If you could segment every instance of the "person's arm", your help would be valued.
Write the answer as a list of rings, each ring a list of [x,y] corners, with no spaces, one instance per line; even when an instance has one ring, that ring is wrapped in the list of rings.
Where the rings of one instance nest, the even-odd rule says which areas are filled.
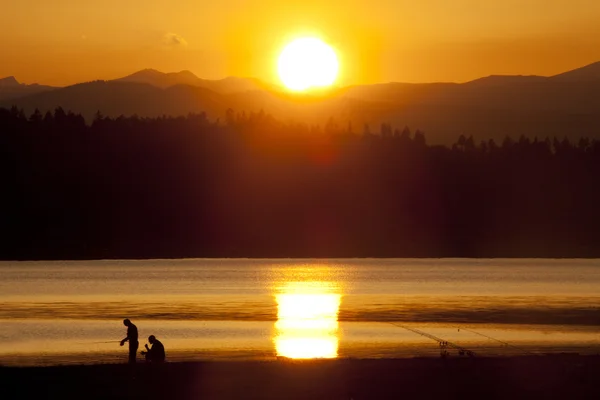
[[[120,345],[121,346],[123,346],[125,342],[129,341],[129,336],[127,336],[127,337],[121,340]]]
[[[153,345],[150,349],[148,346],[148,344],[145,344],[146,351],[142,351],[141,354],[144,355],[148,355],[150,357],[152,354],[152,350],[154,347]]]

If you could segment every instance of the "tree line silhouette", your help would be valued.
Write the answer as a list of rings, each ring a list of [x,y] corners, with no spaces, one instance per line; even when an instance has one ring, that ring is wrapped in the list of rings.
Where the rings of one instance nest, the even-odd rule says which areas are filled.
[[[90,126],[80,116],[58,108],[52,113],[26,115],[15,108],[0,110],[0,175],[2,179],[0,257],[4,259],[44,259],[200,257],[600,257],[600,190],[597,183],[600,172],[600,142],[583,139],[573,144],[566,138],[509,138],[500,143],[461,136],[451,147],[428,145],[423,132],[388,125],[355,127],[331,119],[322,126],[280,121],[265,113],[237,113],[229,108],[222,120],[210,121],[204,113],[178,117],[143,118],[131,117],[106,118],[99,112]]]

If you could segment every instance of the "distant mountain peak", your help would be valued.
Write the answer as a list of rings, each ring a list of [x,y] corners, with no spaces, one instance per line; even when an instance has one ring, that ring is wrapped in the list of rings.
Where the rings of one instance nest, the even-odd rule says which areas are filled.
[[[166,75],[164,73],[154,69],[144,69],[139,71],[138,71],[131,74],[121,79],[129,78],[130,77],[143,76],[150,77]]]
[[[0,86],[17,86],[21,84],[16,80],[16,79],[14,76],[8,76],[10,77],[0,78]]]
[[[550,77],[551,80],[562,82],[581,82],[600,81],[600,61],[569,71]]]
[[[188,70],[183,70],[179,72],[171,72],[167,73],[150,68],[140,70],[117,80],[147,79],[158,79],[172,77],[170,78],[177,77],[183,79],[200,79],[194,74]]]
[[[116,81],[127,82],[133,82],[150,84],[162,88],[167,88],[176,85],[183,84],[197,86],[200,79],[189,71],[166,73],[153,69],[144,69],[122,78],[117,79]]]
[[[195,74],[188,70],[183,70],[177,73],[173,73],[181,76],[192,77],[198,79],[199,79]]]
[[[539,82],[548,78],[540,76],[534,75],[489,75],[489,76],[480,78],[467,82],[467,84],[472,85],[488,85],[492,86],[510,84],[522,83]]]
[[[235,77],[229,77],[218,80],[213,80],[201,79],[189,70],[184,70],[177,72],[164,73],[153,69],[145,69],[115,80],[121,82],[130,82],[143,83],[164,89],[179,85],[186,85],[205,88],[221,94],[251,91],[260,89],[260,85],[258,81],[254,79]]]
[[[21,83],[13,76],[8,76],[10,77],[0,78],[0,102],[9,99],[14,99],[54,89],[53,87],[36,84],[27,84]]]

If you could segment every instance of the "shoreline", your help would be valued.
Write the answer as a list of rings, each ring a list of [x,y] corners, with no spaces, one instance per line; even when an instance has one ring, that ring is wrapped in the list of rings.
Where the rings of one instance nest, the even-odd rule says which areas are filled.
[[[432,398],[600,398],[600,355],[553,354],[548,355],[501,357],[450,358],[346,359],[319,359],[305,360],[281,359],[269,361],[226,361],[170,362],[160,365],[140,363],[133,367],[126,364],[105,364],[38,367],[0,367],[0,385],[10,398],[104,399],[108,398],[185,399],[339,399]]]

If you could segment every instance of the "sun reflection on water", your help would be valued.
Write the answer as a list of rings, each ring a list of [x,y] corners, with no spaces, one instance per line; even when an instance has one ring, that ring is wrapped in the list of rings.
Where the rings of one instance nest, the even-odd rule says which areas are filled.
[[[318,282],[289,282],[279,288],[276,298],[278,309],[278,320],[275,324],[275,332],[274,342],[278,356],[297,359],[320,358],[336,358],[338,353],[338,314],[342,294],[332,293],[331,283]]]

